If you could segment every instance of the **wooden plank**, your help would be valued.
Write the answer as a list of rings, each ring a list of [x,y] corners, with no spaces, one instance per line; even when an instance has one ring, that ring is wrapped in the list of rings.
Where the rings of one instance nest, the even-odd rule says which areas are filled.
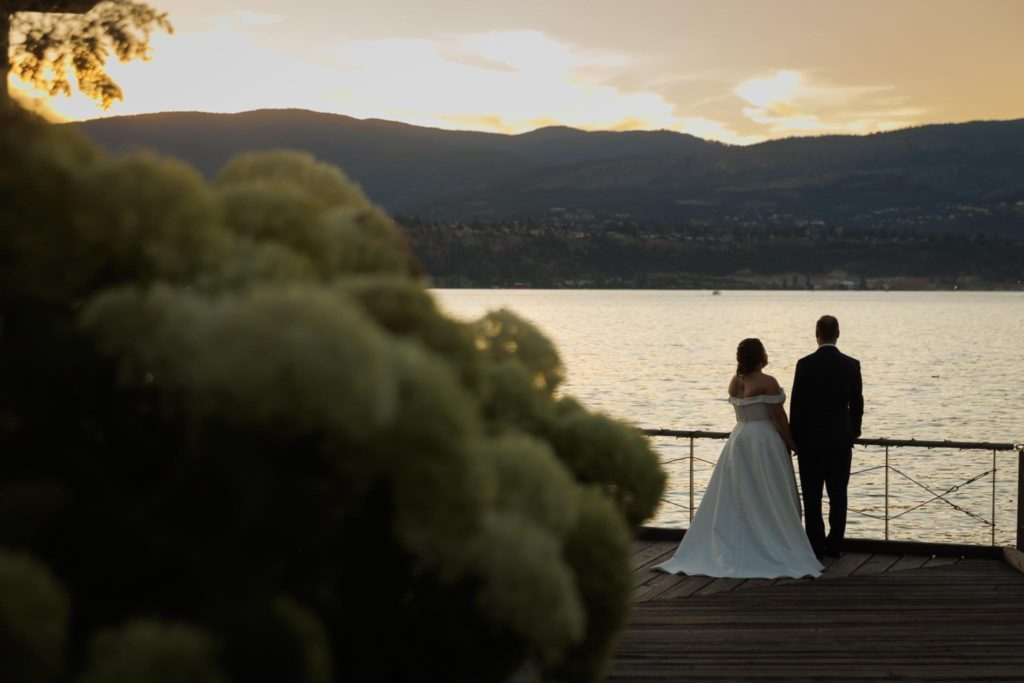
[[[841,558],[833,556],[824,556],[820,561],[823,567],[823,571],[836,562]]]
[[[667,591],[660,596],[662,600],[669,600],[689,596],[701,588],[715,580],[713,577],[699,576],[686,576],[684,580],[671,589]]]
[[[660,542],[672,542],[678,544],[682,539],[686,533],[686,529],[678,528],[674,528],[643,526],[637,530],[636,537],[644,540],[648,540]]]
[[[900,559],[900,555],[892,554],[876,554],[851,573],[860,575],[867,574],[877,574],[886,572],[894,564]]]
[[[653,543],[652,541],[634,540],[633,545],[633,555],[637,555],[636,554],[651,546]]]
[[[817,578],[832,578],[825,573],[827,569],[840,559],[830,556],[826,556],[820,561],[823,567],[822,574]],[[783,578],[772,579],[772,583],[776,585],[785,585],[809,580],[806,577],[792,578],[785,577]]]
[[[631,559],[632,566],[634,571],[639,571],[648,569],[652,566],[658,564],[665,559],[669,558],[674,554],[676,546],[670,543],[656,543],[646,548],[633,556]]]
[[[694,595],[707,595],[728,592],[745,583],[748,579],[725,577],[720,577],[704,586],[694,593]]]
[[[956,557],[933,556],[922,566],[926,568],[957,564],[960,558]]]
[[[889,540],[861,539],[844,539],[843,551],[877,554],[897,554],[930,555],[961,557],[967,557],[975,559],[998,559],[1001,553],[999,547],[964,544],[955,544]]]
[[[888,554],[966,557],[974,559],[1001,559],[1003,550],[997,546],[990,546],[893,540],[845,538],[843,551],[849,553]],[[685,534],[686,529],[643,526],[637,530],[637,538],[643,540],[679,543]]]
[[[1009,547],[1004,547],[1003,552],[1004,560],[1012,567],[1018,570],[1019,572],[1024,573],[1024,553],[1015,548]]]
[[[870,554],[847,552],[829,566],[822,575],[823,578],[834,578],[846,576],[852,573],[863,564],[871,558]]]
[[[792,578],[788,577],[782,577],[774,580],[774,585],[786,585],[808,581],[815,580],[809,577]]]
[[[642,566],[648,560],[653,557],[659,556],[669,549],[674,549],[676,544],[661,542],[640,542],[646,544],[641,548],[637,549],[632,556],[635,566]]]
[[[893,572],[921,568],[930,558],[929,556],[909,555],[904,555],[888,569],[889,572]]]
[[[659,572],[657,576],[638,588],[634,593],[634,600],[637,602],[643,602],[655,599],[674,587],[686,579],[685,575],[675,574],[668,574]]]
[[[829,569],[848,574],[827,581],[779,582],[748,580],[737,583],[733,590],[710,594],[712,584],[726,581],[707,577],[679,577],[675,585],[660,596],[690,594],[677,600],[655,599],[636,605],[606,678],[610,681],[659,680],[684,682],[721,680],[778,681],[902,680],[907,681],[1021,681],[1024,668],[1024,621],[1018,616],[1024,600],[1024,575],[1004,561],[942,558],[947,564],[871,574],[856,572],[868,562],[893,568],[926,563],[933,558],[888,558],[865,554],[849,554]]]
[[[759,578],[755,579],[748,579],[744,582],[736,587],[734,590],[739,591],[746,591],[760,589],[771,585],[775,583],[777,579],[770,579]]]

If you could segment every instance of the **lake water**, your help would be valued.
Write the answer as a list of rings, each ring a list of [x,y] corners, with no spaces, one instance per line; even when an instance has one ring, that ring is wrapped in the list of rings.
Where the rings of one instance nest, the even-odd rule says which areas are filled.
[[[821,314],[834,314],[841,323],[840,350],[861,360],[866,405],[863,432],[865,438],[1009,442],[1024,442],[1024,393],[1019,380],[1024,351],[1024,292],[937,292],[723,291],[719,296],[706,291],[542,290],[434,290],[443,308],[456,318],[473,319],[492,309],[506,306],[541,327],[557,344],[569,375],[561,393],[573,395],[587,406],[646,428],[729,431],[735,419],[725,391],[735,367],[735,347],[745,337],[759,337],[768,349],[770,372],[788,391],[797,359],[815,350],[814,323]],[[983,520],[992,520],[992,477],[990,473],[945,496],[953,506],[940,500],[913,507],[993,468],[993,452],[893,447],[890,456],[890,514],[905,513],[889,523],[891,538],[979,543],[990,543],[991,528]],[[666,499],[652,525],[687,527],[689,490],[689,441],[655,438],[670,478]],[[879,516],[884,512],[884,448],[856,448],[850,490],[850,508]],[[1017,453],[996,453],[996,541],[1010,543],[1016,531]],[[699,439],[695,445],[695,496],[698,503],[723,442]],[[851,512],[848,536],[882,538],[884,522]]]

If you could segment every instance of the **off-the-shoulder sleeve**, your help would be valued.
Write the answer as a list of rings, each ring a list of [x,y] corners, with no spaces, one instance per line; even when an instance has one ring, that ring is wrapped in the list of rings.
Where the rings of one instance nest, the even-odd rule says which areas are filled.
[[[743,398],[730,397],[729,401],[734,405],[743,406],[761,403],[783,403],[786,398],[784,390],[780,389],[780,393],[770,395],[764,394]]]

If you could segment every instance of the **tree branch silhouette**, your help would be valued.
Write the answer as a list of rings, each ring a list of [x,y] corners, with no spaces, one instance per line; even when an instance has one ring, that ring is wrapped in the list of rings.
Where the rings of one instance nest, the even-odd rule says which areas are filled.
[[[5,74],[5,87],[0,89],[0,104],[10,104],[10,94],[6,84],[6,75],[12,73],[32,86],[45,91],[51,96],[72,94],[71,78],[75,80],[79,91],[94,100],[105,110],[116,100],[123,100],[123,91],[106,71],[106,63],[112,55],[122,62],[149,59],[151,34],[158,29],[173,34],[173,28],[166,14],[145,3],[128,0],[109,0],[97,3],[91,0],[0,0],[0,71]]]

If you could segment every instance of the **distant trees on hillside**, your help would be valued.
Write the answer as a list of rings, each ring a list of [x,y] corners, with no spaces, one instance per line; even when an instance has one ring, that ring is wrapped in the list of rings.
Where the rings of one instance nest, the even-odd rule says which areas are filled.
[[[975,281],[989,287],[1016,287],[1024,258],[1024,240],[989,234],[931,233],[910,228],[868,228],[811,230],[790,226],[759,228],[652,224],[587,230],[559,224],[517,223],[464,223],[426,220],[416,217],[400,217],[427,272],[439,286],[651,287],[759,287],[797,289],[820,287],[868,288],[902,280],[912,281],[914,287],[944,287],[958,280]]]

